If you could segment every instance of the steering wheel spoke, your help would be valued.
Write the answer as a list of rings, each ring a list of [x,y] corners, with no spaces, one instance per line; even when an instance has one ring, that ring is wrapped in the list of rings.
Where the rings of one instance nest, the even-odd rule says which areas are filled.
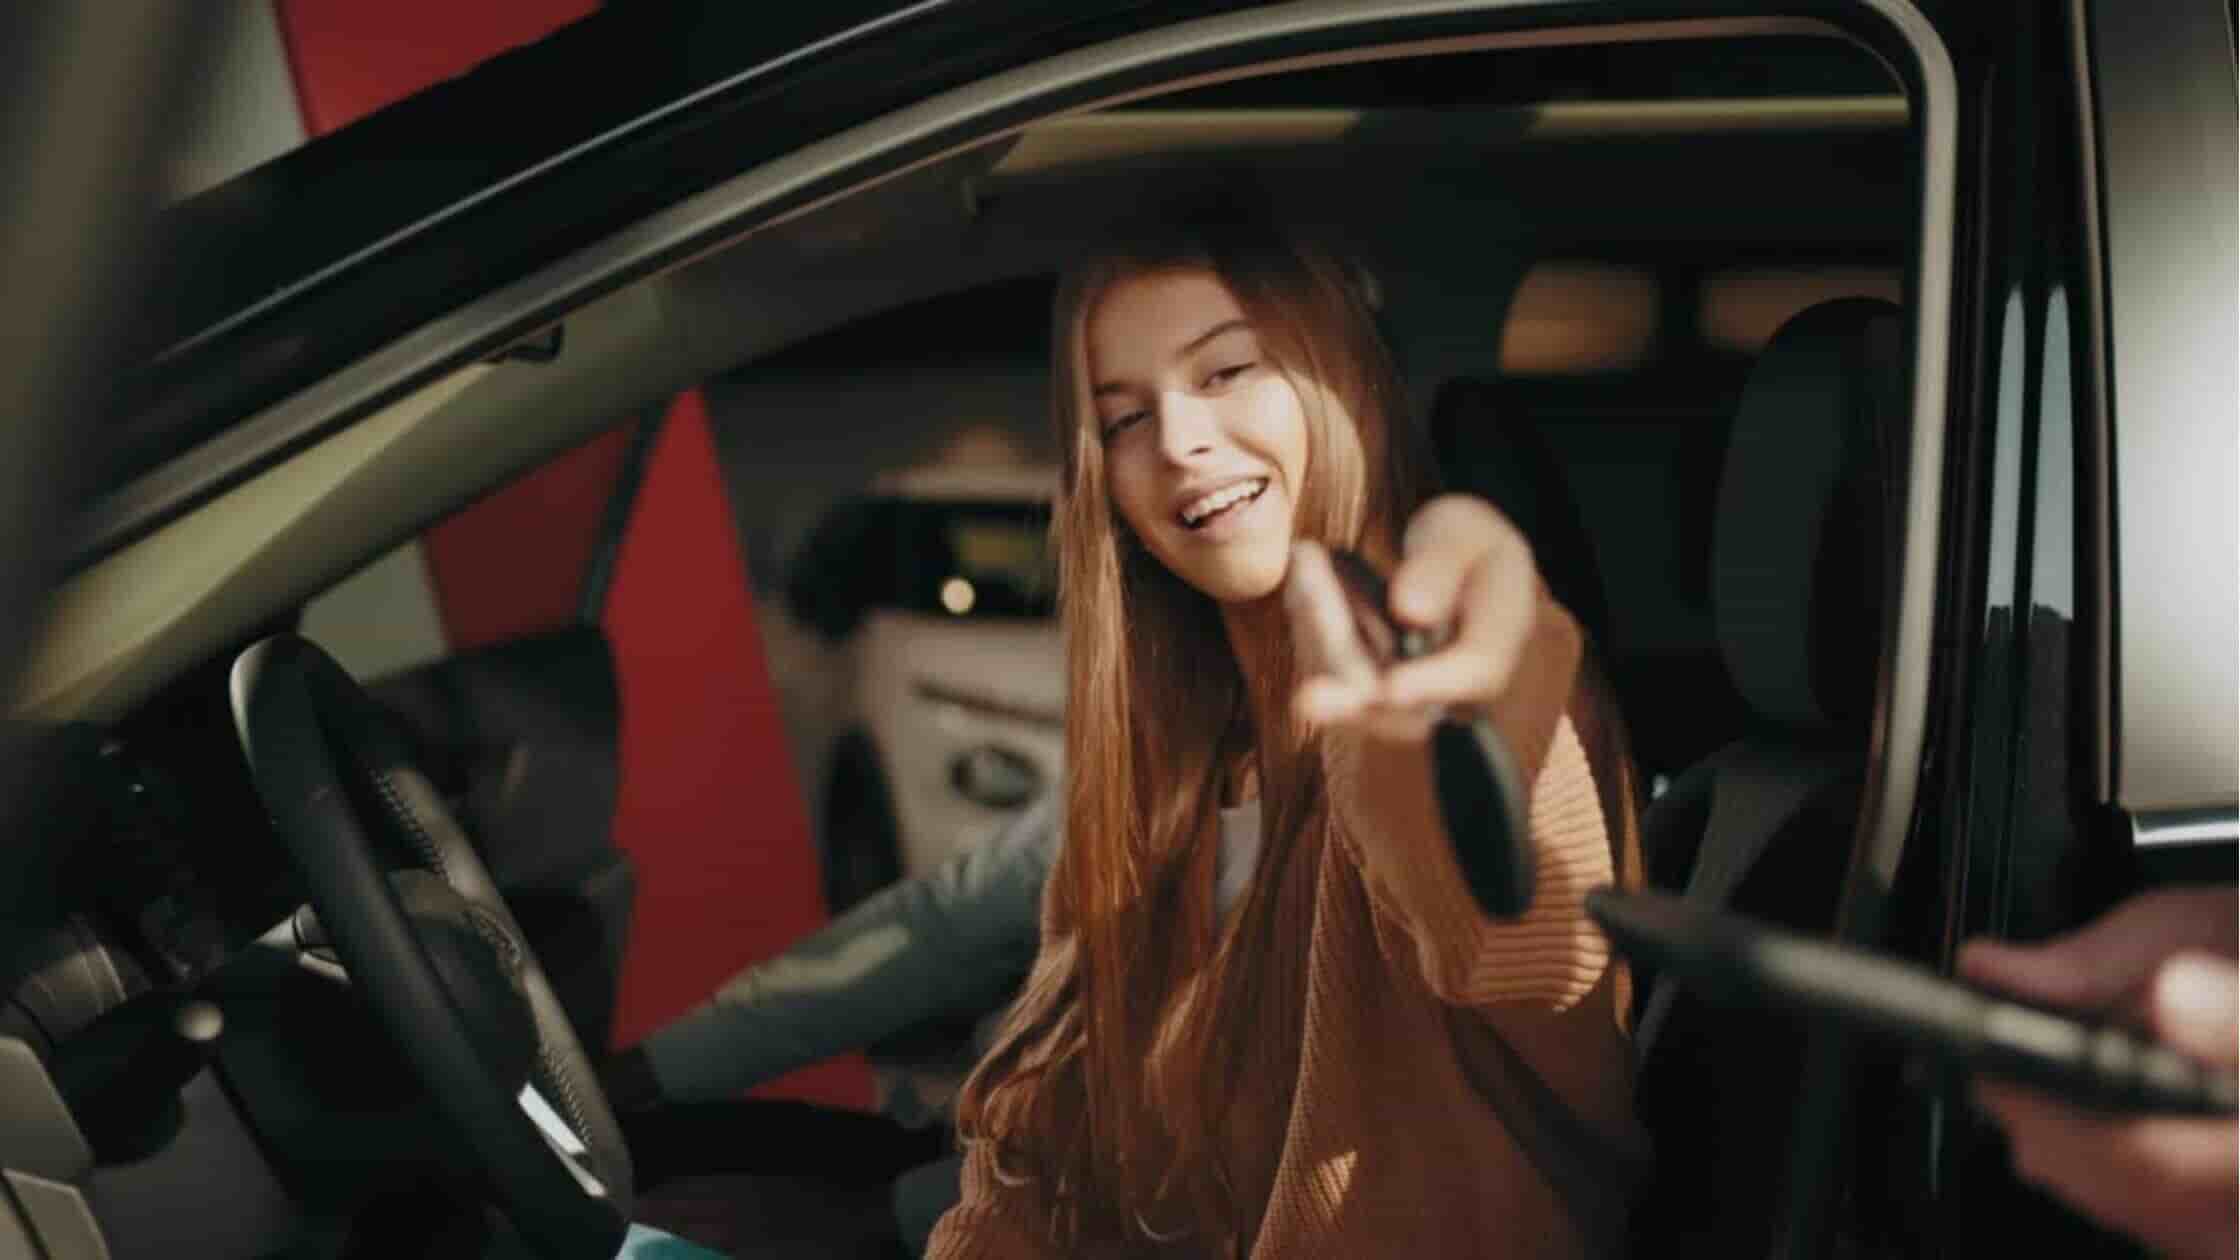
[[[588,1164],[588,1150],[580,1137],[559,1115],[545,1099],[533,1081],[524,1085],[517,1099],[523,1111],[555,1156],[577,1181],[587,1196],[599,1199],[607,1198],[607,1189]]]

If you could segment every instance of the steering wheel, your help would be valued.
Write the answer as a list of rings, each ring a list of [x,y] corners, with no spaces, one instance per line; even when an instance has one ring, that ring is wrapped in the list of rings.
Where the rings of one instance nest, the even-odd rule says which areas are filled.
[[[473,1157],[496,1206],[537,1254],[569,1260],[607,1260],[617,1254],[628,1226],[633,1172],[620,1129],[558,999],[486,869],[393,728],[354,680],[319,647],[294,635],[264,639],[237,658],[230,680],[236,730],[258,792],[310,894],[311,905],[294,920],[300,946],[331,949]]]

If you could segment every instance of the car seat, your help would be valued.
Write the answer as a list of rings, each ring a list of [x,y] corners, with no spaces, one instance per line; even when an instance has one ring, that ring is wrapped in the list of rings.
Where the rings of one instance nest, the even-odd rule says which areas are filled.
[[[1558,458],[1536,426],[1523,422],[1504,405],[1496,382],[1460,377],[1445,381],[1436,394],[1429,415],[1430,436],[1446,488],[1482,497],[1501,509],[1528,539],[1551,592],[1574,616],[1593,642],[1604,643],[1609,633],[1608,606],[1596,555]]]
[[[1645,783],[1675,773],[1741,734],[1745,710],[1720,661],[1709,605],[1708,558],[1718,468],[1748,365],[1679,353],[1637,371],[1586,377],[1500,376],[1449,380],[1437,394],[1430,415],[1431,438],[1449,487],[1489,499],[1509,514],[1532,541],[1552,593],[1580,620],[1617,695]]]
[[[1811,307],[1783,324],[1753,367],[1738,407],[1720,478],[1712,547],[1712,601],[1721,658],[1747,708],[1749,728],[1740,738],[1681,773],[1645,813],[1642,832],[1651,885],[1815,936],[1832,930],[1855,831],[1895,557],[1900,463],[1906,424],[1903,321],[1897,306],[1854,297]],[[1685,1241],[1737,1255],[1766,1255],[1784,1192],[1794,1101],[1805,1058],[1805,1030],[1775,1016],[1713,1007],[1637,968],[1637,1105],[1656,1147],[1656,1170],[1634,1223],[1633,1240],[1644,1253]]]

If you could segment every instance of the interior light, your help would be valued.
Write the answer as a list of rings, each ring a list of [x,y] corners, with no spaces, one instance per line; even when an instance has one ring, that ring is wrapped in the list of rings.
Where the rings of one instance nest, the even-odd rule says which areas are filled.
[[[976,602],[976,593],[971,583],[962,577],[951,577],[944,582],[940,590],[941,603],[950,613],[961,616],[970,612]]]

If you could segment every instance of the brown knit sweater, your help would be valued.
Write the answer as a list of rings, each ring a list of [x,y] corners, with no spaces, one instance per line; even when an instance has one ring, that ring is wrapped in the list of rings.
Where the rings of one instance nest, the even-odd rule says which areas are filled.
[[[1572,684],[1576,654],[1558,646],[1537,662],[1542,635],[1526,656],[1544,668],[1503,702],[1495,714],[1531,783],[1538,889],[1532,911],[1513,923],[1483,917],[1469,896],[1436,814],[1428,760],[1421,748],[1333,739],[1326,750],[1338,841],[1325,850],[1312,910],[1305,1023],[1294,1101],[1281,1131],[1232,1135],[1231,1141],[1279,1144],[1281,1160],[1249,1252],[1255,1258],[1334,1257],[1583,1256],[1601,1220],[1581,1225],[1473,1078],[1472,1020],[1497,1032],[1603,1144],[1630,1152],[1644,1145],[1632,1116],[1623,970],[1581,910],[1584,892],[1638,866],[1627,770],[1592,690]],[[941,1221],[930,1246],[932,1260],[1001,1260],[1060,1255],[1208,1255],[1203,1240],[1060,1245],[1033,1191],[994,1176],[984,1145],[976,1145],[965,1169],[962,1202]]]

